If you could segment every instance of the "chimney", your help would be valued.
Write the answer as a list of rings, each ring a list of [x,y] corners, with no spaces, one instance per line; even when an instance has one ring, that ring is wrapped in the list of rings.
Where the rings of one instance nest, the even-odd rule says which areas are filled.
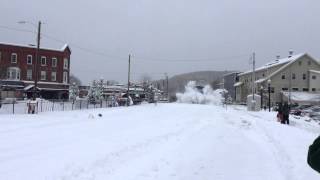
[[[293,55],[293,51],[291,50],[290,49],[288,58],[291,58]]]
[[[276,61],[279,61],[280,59],[280,55],[277,55],[276,57]]]

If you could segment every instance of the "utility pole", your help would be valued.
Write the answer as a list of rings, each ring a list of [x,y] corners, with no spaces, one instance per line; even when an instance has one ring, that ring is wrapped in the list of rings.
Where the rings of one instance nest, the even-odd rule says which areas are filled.
[[[252,58],[253,63],[252,61],[253,68],[252,66],[253,69],[252,74],[252,89],[253,101],[255,98],[254,94],[255,96],[255,53],[253,53]]]
[[[34,87],[33,98],[36,98],[37,96],[37,92],[38,76],[38,66],[39,56],[40,46],[41,30],[41,21],[39,21],[38,24],[37,39],[37,43],[36,56],[34,69],[35,73],[35,80]]]
[[[169,100],[169,81],[167,73],[165,73],[166,77],[166,85],[167,97],[168,102]]]
[[[128,81],[127,96],[127,106],[131,105],[130,104],[129,94],[130,80],[130,70],[131,66],[130,68],[131,64],[131,54],[129,54],[128,63]]]

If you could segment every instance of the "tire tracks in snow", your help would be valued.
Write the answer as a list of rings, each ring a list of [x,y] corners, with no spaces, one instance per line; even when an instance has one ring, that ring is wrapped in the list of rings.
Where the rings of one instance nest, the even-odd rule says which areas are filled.
[[[264,139],[266,140],[264,141],[270,145],[271,146],[268,146],[271,150],[278,165],[280,169],[281,174],[283,175],[286,180],[293,180],[292,173],[292,165],[293,163],[290,157],[279,141],[275,138],[272,135],[265,127],[265,126],[260,122],[264,120],[260,117],[251,113],[247,113],[254,118],[254,122],[258,134]]]

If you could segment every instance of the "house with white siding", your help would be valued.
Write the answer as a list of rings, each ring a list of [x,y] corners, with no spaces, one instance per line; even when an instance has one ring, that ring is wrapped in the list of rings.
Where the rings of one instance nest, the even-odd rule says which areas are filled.
[[[255,78],[253,81],[252,76],[253,72],[249,71],[241,73],[238,76],[239,81],[234,84],[236,91],[236,101],[240,103],[246,102],[247,96],[252,93],[252,86],[255,85],[255,94],[262,94],[263,105],[267,105],[268,100],[269,88],[270,85],[270,93],[271,105],[274,105],[279,102],[286,101],[290,101],[291,92],[301,92],[314,94],[320,92],[320,62],[308,54],[307,53],[303,53],[295,55],[291,52],[287,58],[280,58],[278,55],[275,60],[268,63],[261,67],[256,68],[255,74]],[[290,96],[286,98],[283,96]]]

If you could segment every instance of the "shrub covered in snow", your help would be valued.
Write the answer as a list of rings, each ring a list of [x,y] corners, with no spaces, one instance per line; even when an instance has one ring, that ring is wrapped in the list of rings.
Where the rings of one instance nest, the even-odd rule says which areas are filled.
[[[220,89],[216,90],[213,90],[209,85],[203,86],[205,87],[201,90],[198,89],[195,81],[190,81],[185,87],[185,92],[183,93],[178,93],[176,94],[177,98],[177,102],[181,103],[200,104],[208,104],[221,105],[224,100],[223,95],[225,91],[225,90]]]

